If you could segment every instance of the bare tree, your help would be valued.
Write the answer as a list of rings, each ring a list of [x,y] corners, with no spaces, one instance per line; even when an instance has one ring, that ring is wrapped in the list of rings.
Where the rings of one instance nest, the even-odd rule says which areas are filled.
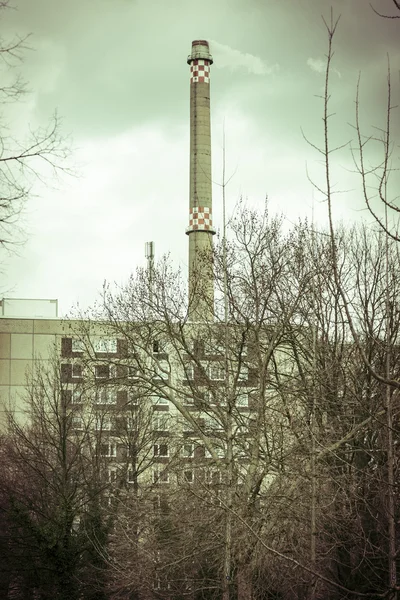
[[[103,598],[106,567],[99,561],[95,540],[105,545],[108,527],[107,514],[103,507],[107,502],[110,484],[105,467],[99,430],[93,433],[94,414],[84,410],[72,398],[62,381],[59,361],[54,361],[49,371],[38,365],[30,381],[26,399],[26,419],[23,423],[10,412],[8,433],[4,436],[2,450],[2,474],[1,490],[2,508],[8,532],[7,545],[10,562],[8,597],[31,597],[80,598],[83,591],[87,598]]]
[[[382,13],[377,10],[372,3],[370,5],[372,9],[377,15],[387,19],[396,19],[400,18],[400,15],[398,14],[391,15]],[[392,0],[394,6],[396,10],[400,12],[400,2],[397,0]]]
[[[49,175],[56,176],[62,172],[71,172],[65,162],[70,153],[69,141],[62,136],[60,119],[56,112],[47,126],[34,129],[28,126],[25,139],[17,139],[12,132],[12,126],[7,122],[5,114],[6,104],[20,102],[27,92],[26,86],[19,75],[12,76],[21,61],[25,52],[29,49],[26,38],[16,36],[8,41],[2,41],[0,48],[0,64],[2,68],[2,79],[3,83],[0,87],[0,102],[3,106],[3,111],[0,115],[0,245],[4,248],[9,248],[20,240],[16,234],[18,230],[18,218],[25,203],[31,193],[35,180],[45,181]],[[3,10],[11,9],[9,1],[5,0],[0,5],[0,19]]]
[[[107,435],[136,438],[128,469],[135,474],[131,492],[117,494],[118,510],[113,546],[107,561],[113,572],[113,590],[121,594],[134,591],[142,598],[183,594],[190,597],[206,593],[244,598],[270,593],[280,594],[285,598],[372,597],[386,594],[385,565],[388,556],[383,526],[386,497],[378,497],[387,473],[377,461],[387,429],[383,423],[382,382],[375,379],[359,354],[359,344],[373,369],[382,372],[386,280],[380,273],[386,257],[379,234],[374,242],[367,231],[336,231],[334,256],[329,235],[318,235],[303,223],[284,233],[281,220],[243,210],[231,224],[225,258],[217,247],[214,259],[217,285],[215,323],[189,323],[185,290],[167,261],[163,259],[150,276],[140,269],[123,288],[104,290],[103,302],[70,333],[81,344],[79,354],[72,351],[73,339],[69,339],[69,359],[82,361],[87,375],[81,380],[88,393],[101,394],[104,386],[116,390],[116,405],[104,404],[104,419],[113,414],[121,426]],[[352,303],[348,307],[351,323],[335,278],[335,268]],[[123,431],[132,415],[142,415],[137,433]],[[393,302],[398,286],[394,268],[397,258],[391,255]],[[226,284],[230,320],[226,323],[222,305]],[[211,545],[215,550],[211,563],[205,557]],[[357,331],[358,346],[353,343],[351,326]],[[230,567],[228,586],[225,581],[228,555]],[[372,520],[367,516],[379,510],[380,517]],[[229,514],[231,536],[225,534]],[[297,566],[291,577],[286,565]]]
[[[244,599],[252,586],[252,559],[255,548],[251,538],[234,514],[238,514],[249,525],[264,528],[265,518],[260,521],[260,494],[293,460],[297,432],[292,423],[295,413],[295,393],[285,396],[283,391],[299,374],[290,340],[303,329],[300,316],[304,296],[310,288],[314,266],[302,254],[306,232],[304,227],[297,232],[284,233],[281,220],[249,211],[243,208],[231,224],[227,248],[217,248],[214,259],[217,293],[215,323],[188,323],[185,288],[179,286],[179,277],[164,259],[152,273],[152,290],[147,272],[139,270],[126,286],[115,291],[106,286],[101,305],[73,332],[83,342],[89,367],[98,363],[100,357],[95,348],[95,337],[101,335],[118,340],[118,352],[113,356],[104,356],[104,360],[116,368],[115,375],[117,383],[119,368],[131,369],[136,375],[140,403],[151,406],[154,397],[162,402],[171,424],[164,433],[164,442],[170,448],[166,461],[171,483],[180,487],[186,483],[206,505],[213,499],[214,489],[201,483],[211,477],[220,479],[219,501],[225,519],[230,518],[232,535],[223,542],[224,567],[220,565],[220,589],[227,597],[234,592]],[[261,514],[273,514],[268,505],[274,503],[274,495],[262,494],[264,503]],[[144,475],[138,482],[140,490],[147,487],[148,481]],[[228,298],[229,320],[225,322],[224,299]],[[184,457],[189,448],[195,454]],[[227,555],[231,566],[227,573]],[[168,482],[159,480],[158,486]]]
[[[365,199],[368,207],[386,235],[383,247],[381,239],[372,253],[368,254],[365,236],[362,248],[362,263],[358,255],[352,255],[356,265],[361,269],[359,273],[353,273],[350,282],[345,280],[341,266],[341,250],[333,215],[334,207],[333,187],[331,173],[331,155],[335,150],[330,143],[330,120],[332,116],[329,111],[331,66],[333,55],[333,41],[338,23],[331,14],[330,23],[325,22],[328,36],[328,45],[323,113],[324,141],[320,148],[314,146],[323,155],[325,170],[325,186],[319,189],[327,203],[334,289],[340,303],[344,320],[364,367],[377,388],[372,398],[378,401],[379,409],[375,406],[375,414],[385,415],[382,422],[374,420],[373,425],[380,433],[382,444],[381,451],[386,453],[386,460],[379,471],[381,486],[385,491],[385,509],[381,512],[380,527],[386,522],[387,548],[383,551],[380,542],[376,547],[377,553],[384,552],[387,570],[384,591],[390,598],[397,598],[398,585],[397,574],[397,552],[398,542],[395,481],[396,465],[395,439],[397,435],[393,426],[393,396],[399,388],[399,378],[392,356],[398,343],[397,336],[393,329],[393,251],[389,238],[397,241],[397,233],[390,232],[388,222],[388,209],[396,210],[395,200],[389,201],[387,195],[390,170],[390,118],[391,114],[390,75],[388,79],[388,99],[386,129],[382,132],[383,160],[377,168],[366,169],[365,152],[366,144],[375,138],[364,138],[361,133],[359,115],[359,87],[356,98],[356,127],[359,154],[356,168],[360,174]],[[376,179],[378,196],[384,206],[385,216],[383,222],[373,210],[368,188],[368,177]],[[365,399],[371,398],[371,381]],[[374,586],[381,588],[377,583],[370,583]]]

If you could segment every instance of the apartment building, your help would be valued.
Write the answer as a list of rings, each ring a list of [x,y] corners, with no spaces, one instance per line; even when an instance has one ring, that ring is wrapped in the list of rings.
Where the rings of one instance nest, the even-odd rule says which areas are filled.
[[[4,428],[6,419],[6,410],[13,409],[23,418],[23,400],[26,394],[27,379],[32,372],[34,361],[39,359],[44,365],[48,363],[54,355],[61,339],[67,330],[72,326],[72,322],[66,322],[58,318],[58,301],[41,299],[15,299],[3,298],[0,302],[0,427]]]
[[[104,455],[110,459],[110,478],[118,479],[118,464],[126,464],[121,469],[129,483],[137,483],[138,478],[156,485],[171,483],[195,483],[197,477],[215,483],[221,476],[215,466],[226,454],[227,418],[231,419],[235,435],[235,452],[238,458],[244,456],[244,441],[248,433],[251,416],[255,405],[252,399],[257,379],[254,369],[249,368],[247,353],[243,354],[235,383],[230,385],[233,394],[227,394],[224,357],[221,348],[209,348],[207,343],[194,335],[195,327],[189,326],[180,349],[175,338],[173,343],[165,337],[150,338],[148,325],[133,325],[136,329],[133,344],[131,335],[123,336],[123,327],[114,334],[112,326],[102,323],[95,323],[83,332],[76,329],[61,338],[60,355],[61,383],[67,403],[75,413],[74,422],[79,429],[90,427],[101,432]]]
[[[231,362],[231,368],[237,369],[235,384],[229,385],[234,394],[227,393],[224,350],[219,341],[209,339],[212,326],[196,335],[197,327],[189,325],[180,349],[175,338],[173,345],[166,339],[148,337],[148,324],[143,335],[135,334],[138,345],[130,343],[131,336],[124,337],[122,327],[117,330],[105,323],[61,320],[57,314],[57,302],[53,300],[15,300],[3,299],[0,304],[2,311],[0,322],[0,388],[2,429],[6,427],[7,411],[12,411],[21,421],[26,418],[33,376],[38,368],[53,374],[53,386],[58,387],[65,406],[71,415],[70,429],[76,433],[90,431],[97,437],[101,455],[107,465],[109,480],[123,479],[128,484],[138,484],[138,478],[155,485],[178,483],[193,484],[197,477],[214,484],[222,477],[216,464],[225,457],[226,449],[226,434],[228,414],[235,433],[235,452],[239,461],[245,458],[246,438],[255,406],[254,397],[257,375],[248,363],[247,348],[242,348],[240,360],[236,366]]]

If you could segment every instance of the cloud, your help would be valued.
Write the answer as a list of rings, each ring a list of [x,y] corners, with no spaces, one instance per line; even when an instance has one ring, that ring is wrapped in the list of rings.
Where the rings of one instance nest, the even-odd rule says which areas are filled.
[[[307,64],[313,71],[318,73],[322,73],[325,71],[326,67],[326,63],[324,60],[320,59],[314,59],[310,57],[310,58],[307,59]]]
[[[314,59],[310,57],[310,58],[307,59],[307,65],[315,72],[320,73],[324,73],[326,69],[326,61],[321,59]],[[340,78],[341,78],[341,74],[336,68],[332,68],[332,71]]]
[[[249,73],[252,73],[256,75],[268,75],[274,73],[279,69],[279,65],[270,65],[268,64],[258,56],[253,55],[249,53],[244,53],[229,46],[221,44],[212,40],[210,43],[210,49],[212,54],[215,59],[215,66],[222,69],[227,68],[231,70],[244,69]]]

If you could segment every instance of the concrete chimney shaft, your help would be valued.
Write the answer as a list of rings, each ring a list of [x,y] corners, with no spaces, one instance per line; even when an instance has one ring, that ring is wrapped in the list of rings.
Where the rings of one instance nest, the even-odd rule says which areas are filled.
[[[213,237],[215,233],[212,222],[212,193],[211,160],[210,107],[210,67],[213,61],[209,51],[209,43],[204,40],[194,40],[192,44],[192,51],[187,60],[190,67],[190,182],[189,225],[185,231],[189,236],[189,317],[191,321],[212,321],[214,316]]]

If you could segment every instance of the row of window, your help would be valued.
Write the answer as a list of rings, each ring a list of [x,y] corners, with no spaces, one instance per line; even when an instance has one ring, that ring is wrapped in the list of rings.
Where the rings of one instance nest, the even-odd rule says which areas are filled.
[[[90,342],[94,352],[101,353],[117,353],[117,340],[112,338],[107,338],[103,337],[101,338],[94,338]],[[85,344],[83,340],[76,338],[72,338],[72,352],[76,353],[80,353],[85,351]]]
[[[213,381],[225,381],[225,366],[217,361],[211,363],[202,365],[210,380]],[[118,378],[117,365],[111,365],[101,364],[95,366],[95,378],[103,380],[113,379]],[[168,362],[162,360],[155,363],[154,368],[156,377],[163,380],[167,380],[170,372],[170,366]],[[70,377],[73,379],[81,379],[83,376],[83,368],[81,364],[75,362],[70,365]],[[137,366],[128,365],[126,369],[126,378],[133,380],[140,378],[140,371]],[[193,381],[195,374],[195,366],[192,362],[185,365],[185,376],[187,381]],[[247,381],[249,372],[248,366],[242,365],[238,375],[238,381]]]
[[[87,422],[79,415],[72,416],[72,428],[78,431],[93,427],[97,431],[113,431],[120,428],[117,422],[119,419],[108,414],[95,415],[94,422]],[[200,413],[200,420],[197,424],[202,428],[216,432],[224,430],[224,424],[217,416],[204,413]],[[173,421],[169,415],[164,413],[153,414],[151,424],[153,432],[168,432]],[[129,431],[136,431],[140,423],[137,418],[128,415],[125,419],[126,429]],[[182,428],[184,432],[191,433],[194,431],[194,426],[188,421],[184,420],[182,424]],[[236,427],[237,433],[245,433],[249,425],[247,420]]]
[[[96,415],[94,421],[94,429],[97,431],[111,431],[117,429],[116,419],[111,418],[109,415]],[[86,428],[86,424],[84,420],[81,416],[72,416],[72,427],[76,430],[81,431]],[[126,424],[127,430],[131,431],[135,431],[138,427],[138,420],[132,417],[126,417]],[[165,427],[167,424],[156,421],[153,424],[153,430],[155,431],[166,430],[159,427]]]
[[[117,445],[114,441],[110,443],[105,443],[100,445],[100,456],[108,458],[117,458]],[[169,444],[162,442],[164,443],[157,443],[153,445],[153,456],[157,458],[169,458]],[[182,446],[181,451],[181,455],[185,458],[192,459],[195,455],[195,444],[189,443]],[[214,450],[218,458],[223,458],[225,454],[224,448],[218,447]],[[204,452],[204,458],[213,458],[212,453],[206,448],[197,447]]]
[[[114,388],[105,386],[97,388],[92,401],[96,404],[101,404],[112,405],[117,403],[117,399],[118,391]],[[74,404],[80,404],[84,402],[85,391],[78,387],[74,387],[71,391],[71,402]],[[168,405],[169,401],[165,398],[159,396],[153,395],[151,399],[153,405]],[[139,397],[136,393],[129,391],[129,403],[136,406],[139,402]]]
[[[211,485],[217,485],[221,483],[221,472],[215,468],[210,469],[202,469],[201,473],[202,475],[201,479],[203,483]],[[170,472],[167,470],[153,469],[153,484],[166,484],[170,483]],[[195,472],[191,469],[186,469],[181,474],[181,479],[183,482],[191,484],[195,482]],[[129,477],[128,480],[129,483]]]
[[[117,339],[106,337],[96,337],[87,342],[78,338],[70,338],[72,343],[72,353],[81,353],[85,351],[85,344],[90,344],[90,349],[96,353],[101,353],[116,354],[118,349]],[[223,356],[225,353],[225,345],[212,340],[208,341],[206,340],[203,342],[205,355],[214,355]],[[155,339],[152,343],[152,350],[153,354],[161,354],[164,350],[163,343],[159,340]],[[247,344],[236,344],[236,352],[243,357],[247,356]],[[195,342],[190,345],[190,351],[195,352]]]
[[[77,338],[64,338],[71,340],[72,353],[83,353],[87,348],[97,353],[117,354],[118,348],[118,344],[117,339],[106,337],[99,337],[88,340],[84,340]],[[159,340],[153,340],[152,345],[152,350],[154,354],[158,354],[162,352],[162,346]]]
[[[198,419],[196,419],[199,427],[216,432],[224,430],[224,423],[218,416],[210,414],[201,411]],[[175,423],[168,413],[158,413],[153,415],[152,420],[152,427],[153,431],[168,432],[170,428],[171,423]],[[237,434],[246,433],[251,424],[248,413],[240,415],[240,422],[234,427]],[[183,432],[191,433],[196,429],[190,422],[185,419],[182,423]]]
[[[213,405],[226,406],[226,399],[223,397],[221,397],[212,390],[204,390],[204,402],[208,405]],[[235,396],[235,403],[237,407],[248,407],[249,403],[249,393],[246,391],[239,391]]]
[[[117,389],[105,386],[97,388],[93,400],[95,404],[112,405],[117,403]],[[205,390],[203,393],[203,401],[209,406],[226,406],[226,398],[211,390]],[[241,391],[236,394],[235,403],[237,407],[247,408],[249,405],[249,393],[246,391]],[[74,387],[71,391],[71,402],[74,404],[81,404],[84,400],[84,391],[78,387]],[[152,395],[151,399],[153,406],[169,406],[169,399],[156,395]],[[140,397],[137,392],[128,389],[128,400],[130,405],[138,405],[140,401]],[[194,401],[193,397],[187,396],[183,398],[183,403],[187,405],[194,405]]]
[[[219,362],[213,362],[208,364],[202,364],[204,371],[208,376],[211,381],[225,381],[225,365]],[[188,381],[193,381],[195,373],[195,367],[194,363],[187,363],[185,366],[185,376]],[[249,371],[248,367],[244,365],[241,365],[238,376],[238,381],[243,381],[248,379]]]
[[[107,415],[95,415],[93,426],[96,431],[111,431],[119,428],[116,418]],[[159,413],[161,414],[154,414],[152,418],[152,430],[155,432],[168,432],[171,424],[173,422],[168,414]],[[202,413],[200,417],[201,421],[198,424],[208,430],[216,431],[222,431],[224,427],[223,423],[215,416]],[[82,417],[75,414],[72,418],[72,427],[76,430],[81,431],[93,423],[86,423]],[[126,427],[128,431],[136,431],[139,424],[138,420],[134,417],[127,416],[126,419]],[[185,420],[183,423],[183,431],[189,433],[194,430],[193,425],[189,422]],[[241,427],[244,433],[246,427],[245,422]]]
[[[96,379],[108,380],[109,379],[115,379],[122,376],[118,373],[118,368],[124,368],[124,375],[129,379],[134,380],[140,378],[140,371],[137,366],[129,365],[114,365],[100,364],[95,366],[94,374]],[[68,376],[74,379],[79,379],[83,378],[83,365],[77,362],[62,365],[62,371],[66,372],[66,368],[68,368]],[[162,379],[167,379],[169,375],[169,365],[167,361],[158,361],[154,366],[155,372],[155,376]]]
[[[217,485],[221,483],[221,473],[218,469],[212,468],[214,469],[204,469],[202,475],[202,483],[210,485]],[[152,478],[154,484],[166,484],[170,483],[170,473],[166,470],[153,469]],[[195,479],[195,472],[191,469],[187,469],[182,472],[181,476],[181,480],[186,483],[194,483]],[[118,477],[118,471],[115,469],[108,469],[108,479],[110,483],[116,482]],[[137,478],[137,473],[133,470],[127,470],[127,483],[135,483]]]
[[[169,447],[167,443],[163,443],[159,444],[154,444],[153,449],[153,453],[154,457],[169,457]],[[182,447],[181,452],[182,456],[190,459],[194,458],[195,454],[195,445],[192,443],[187,443]],[[214,451],[218,458],[224,458],[225,453],[223,448],[217,447]],[[211,452],[206,448],[204,448],[204,458],[212,458],[213,456]],[[202,448],[199,449],[203,450]]]

